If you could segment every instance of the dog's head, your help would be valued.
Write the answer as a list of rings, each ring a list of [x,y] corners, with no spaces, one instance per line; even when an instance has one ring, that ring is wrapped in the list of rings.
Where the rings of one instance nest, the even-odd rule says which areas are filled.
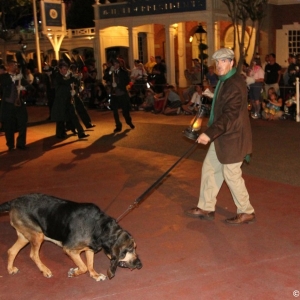
[[[128,232],[122,231],[112,248],[110,257],[111,263],[110,267],[107,272],[107,273],[109,279],[114,278],[117,267],[128,268],[132,270],[136,268],[141,270],[142,264],[136,252],[136,245],[133,239]]]

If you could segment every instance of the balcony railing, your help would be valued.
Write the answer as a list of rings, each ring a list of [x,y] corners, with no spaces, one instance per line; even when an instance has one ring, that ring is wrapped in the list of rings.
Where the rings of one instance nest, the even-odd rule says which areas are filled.
[[[99,13],[100,19],[118,18],[127,17],[141,16],[146,15],[165,14],[182,12],[206,10],[206,0],[169,0],[165,1],[159,0],[130,0],[126,2],[110,4],[105,4],[99,5]]]

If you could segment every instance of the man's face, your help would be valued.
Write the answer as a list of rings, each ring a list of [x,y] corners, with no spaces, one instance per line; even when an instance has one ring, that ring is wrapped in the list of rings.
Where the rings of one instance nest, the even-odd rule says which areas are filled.
[[[120,65],[119,63],[115,62],[114,63],[114,69],[117,70],[119,69]]]
[[[225,75],[232,69],[233,65],[233,60],[225,58],[226,59],[222,59],[216,60],[216,70],[219,76],[223,76]]]
[[[8,66],[8,72],[11,73],[15,74],[17,70],[17,63],[9,63]]]
[[[60,72],[62,75],[66,75],[68,71],[68,67],[63,66],[63,67],[60,68]]]

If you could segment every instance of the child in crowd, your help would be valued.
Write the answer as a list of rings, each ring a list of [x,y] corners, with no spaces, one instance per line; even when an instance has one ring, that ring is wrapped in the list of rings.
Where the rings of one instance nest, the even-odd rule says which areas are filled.
[[[280,119],[283,113],[280,109],[282,105],[282,98],[278,97],[277,93],[275,91],[268,91],[269,95],[268,100],[267,98],[267,103],[264,103],[263,108],[263,119],[272,120],[276,120]]]
[[[146,89],[144,101],[139,107],[139,110],[150,111],[154,109],[154,98],[155,92],[150,88],[148,89]]]

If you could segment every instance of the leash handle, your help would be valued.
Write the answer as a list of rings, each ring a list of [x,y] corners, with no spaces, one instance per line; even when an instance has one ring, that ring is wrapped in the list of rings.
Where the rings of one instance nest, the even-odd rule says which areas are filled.
[[[198,144],[196,140],[195,142],[176,162],[163,174],[147,189],[137,198],[136,199],[133,204],[132,204],[127,208],[125,212],[120,215],[116,220],[117,223],[126,215],[135,208],[137,207],[140,202],[144,199],[145,195],[146,195],[158,185],[171,171],[171,170],[175,168],[180,161],[191,152],[192,152],[197,145]]]

